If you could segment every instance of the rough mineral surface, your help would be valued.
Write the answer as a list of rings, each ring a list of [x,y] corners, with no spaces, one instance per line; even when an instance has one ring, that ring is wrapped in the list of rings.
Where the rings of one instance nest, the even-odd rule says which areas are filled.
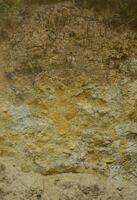
[[[103,17],[95,12],[91,9],[82,9],[76,6],[71,2],[48,5],[32,5],[24,8],[15,14],[0,27],[0,200],[7,200],[110,200],[137,200],[137,36],[135,31],[129,29],[119,32],[108,27],[103,22]]]

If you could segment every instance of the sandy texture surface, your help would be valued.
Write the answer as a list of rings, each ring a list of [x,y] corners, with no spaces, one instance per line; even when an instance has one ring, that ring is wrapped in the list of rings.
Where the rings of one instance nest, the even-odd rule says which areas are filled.
[[[128,28],[123,31],[118,31],[111,28],[104,23],[104,18],[91,9],[77,7],[73,2],[64,2],[56,4],[44,5],[30,4],[23,7],[17,12],[13,13],[10,18],[4,18],[0,28],[0,195],[2,200],[41,200],[74,200],[72,199],[90,200],[94,199],[99,200],[115,199],[136,200],[137,168],[137,47],[137,41],[136,32]]]

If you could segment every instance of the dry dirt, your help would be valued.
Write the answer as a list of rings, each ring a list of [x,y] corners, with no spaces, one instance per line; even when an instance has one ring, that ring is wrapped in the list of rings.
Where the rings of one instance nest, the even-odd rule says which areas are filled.
[[[95,12],[92,8],[84,8],[78,7],[72,2],[63,2],[56,4],[30,4],[20,8],[19,11],[14,11],[8,18],[4,18],[0,28],[0,200],[122,200],[137,200],[137,195],[137,77],[137,37],[136,32],[127,27],[123,30],[115,29],[104,23],[104,15]],[[106,21],[108,12],[105,16]]]
[[[7,161],[7,159],[2,159],[0,167],[1,168],[0,179],[0,194],[1,200],[56,200],[113,200],[132,200],[137,198],[136,193],[136,186],[125,181],[117,182],[116,180],[100,178],[94,175],[88,174],[63,173],[59,175],[42,176],[32,172],[28,173],[23,173],[16,164],[16,160],[11,159]]]

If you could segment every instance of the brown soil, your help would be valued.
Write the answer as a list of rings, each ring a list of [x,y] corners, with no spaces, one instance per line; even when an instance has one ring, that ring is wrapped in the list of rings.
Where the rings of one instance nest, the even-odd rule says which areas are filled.
[[[1,13],[0,28],[0,149],[0,200],[122,200],[137,200],[137,194],[137,165],[136,161],[137,133],[137,95],[137,37],[135,29],[123,20],[120,14],[115,21],[115,13],[108,9],[99,9],[98,7],[94,10],[88,0],[83,5],[82,1],[62,1],[57,3],[49,1],[29,1],[24,3],[6,13]]]

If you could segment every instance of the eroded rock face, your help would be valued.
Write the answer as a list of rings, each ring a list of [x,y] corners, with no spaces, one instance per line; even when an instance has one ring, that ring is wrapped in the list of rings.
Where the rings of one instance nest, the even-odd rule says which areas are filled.
[[[74,173],[56,175],[43,177],[37,174],[32,173],[26,174],[28,173],[23,173],[19,170],[15,169],[15,164],[13,167],[13,160],[5,163],[4,169],[2,164],[2,162],[0,166],[3,171],[0,172],[0,185],[2,183],[2,187],[0,191],[0,196],[2,200],[22,199],[23,200],[27,199],[32,200],[46,199],[57,200],[69,200],[67,199],[76,200],[89,200],[93,199],[97,200],[100,199],[104,200],[108,199],[113,200],[125,199],[129,200],[136,199],[136,187],[128,184],[128,187],[126,182],[122,182],[124,183],[119,182],[119,184],[113,180],[105,181],[93,175],[81,174],[72,174]],[[4,170],[6,175],[2,176]],[[6,168],[10,165],[10,170]]]
[[[129,31],[122,33],[118,33],[106,27],[103,23],[103,20],[99,15],[98,18],[92,10],[82,10],[69,3],[62,3],[57,5],[33,6],[20,13],[16,17],[17,22],[10,30],[4,29],[8,35],[7,39],[2,40],[0,47],[0,87],[1,91],[0,96],[0,154],[2,159],[14,161],[22,173],[47,175],[51,175],[65,173],[82,173],[95,174],[101,177],[116,179],[119,183],[124,178],[136,182],[137,170],[137,76],[137,45],[136,34]],[[77,199],[69,196],[67,191],[61,199]],[[78,199],[89,199],[82,196]]]

